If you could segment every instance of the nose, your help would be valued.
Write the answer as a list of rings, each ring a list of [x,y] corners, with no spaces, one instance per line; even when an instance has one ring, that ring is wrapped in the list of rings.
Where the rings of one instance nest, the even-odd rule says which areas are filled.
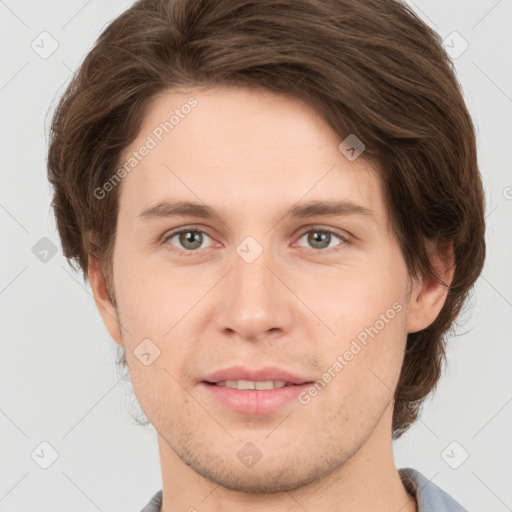
[[[293,294],[286,286],[286,272],[271,253],[270,249],[264,250],[253,260],[255,251],[259,251],[258,246],[242,245],[233,255],[231,270],[223,280],[220,292],[220,298],[216,314],[216,321],[217,327],[223,334],[249,341],[256,341],[278,336],[290,331],[293,323]]]

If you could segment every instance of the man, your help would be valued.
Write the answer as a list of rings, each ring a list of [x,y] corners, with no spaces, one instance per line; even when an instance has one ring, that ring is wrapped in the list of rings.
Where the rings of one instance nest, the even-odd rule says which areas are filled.
[[[477,164],[474,130],[458,85],[438,36],[422,23],[405,4],[389,0],[277,0],[259,1],[154,0],[137,2],[106,28],[62,99],[54,117],[48,163],[58,227],[66,257],[77,262],[90,284],[100,313],[112,338],[123,348],[137,400],[158,434],[163,486],[143,511],[292,510],[437,512],[465,509],[413,468],[396,469],[391,444],[416,420],[422,402],[439,380],[446,336],[482,268],[485,254],[483,191]]]

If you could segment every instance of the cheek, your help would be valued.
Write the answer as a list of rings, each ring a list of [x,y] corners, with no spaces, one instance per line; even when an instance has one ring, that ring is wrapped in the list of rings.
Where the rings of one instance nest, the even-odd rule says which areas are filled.
[[[337,424],[342,426],[346,435],[354,437],[354,441],[379,421],[384,411],[393,400],[394,391],[397,385],[401,367],[406,337],[405,322],[405,308],[397,312],[393,309],[388,309],[388,323],[379,318],[375,320],[372,315],[365,315],[369,320],[363,328],[355,327],[351,330],[356,334],[338,339],[338,346],[332,350],[329,359],[325,358],[325,371],[321,379],[326,383],[319,386],[324,389],[318,393],[321,397],[317,403],[325,411],[330,411]]]
[[[118,302],[129,331],[133,331],[139,336],[152,337],[160,339],[182,318],[190,307],[197,302],[201,291],[200,281],[194,281],[186,278],[178,272],[169,272],[166,278],[162,268],[150,264],[133,254],[128,254],[124,257],[118,259],[115,277],[116,281],[116,294],[118,298]],[[191,281],[198,284],[192,286]]]
[[[323,280],[321,288],[323,292],[318,295],[318,305],[322,304],[322,310],[332,325],[339,338],[348,341],[359,336],[363,343],[367,337],[382,333],[381,338],[387,338],[398,325],[405,321],[403,313],[406,309],[407,299],[407,273],[405,267],[398,265],[392,272],[384,266],[379,266],[377,261],[355,271],[340,272]]]
[[[398,380],[407,338],[406,322],[407,306],[407,271],[402,259],[398,261],[392,272],[383,265],[373,264],[363,273],[346,275],[342,285],[331,282],[325,290],[324,301],[327,323],[333,326],[336,336],[325,336],[325,351],[324,364],[327,370],[336,375],[336,392],[345,396],[351,396],[355,404],[375,403],[386,399],[391,396]]]
[[[392,388],[401,364],[406,342],[406,309],[399,300],[392,303],[384,302],[381,308],[376,308],[374,303],[371,308],[364,311],[354,311],[352,318],[344,314],[345,324],[339,326],[339,333],[335,340],[331,341],[327,351],[330,355],[327,365],[331,367],[336,362],[335,370],[344,374],[348,378],[360,381],[369,379],[373,381],[381,377],[388,386]]]

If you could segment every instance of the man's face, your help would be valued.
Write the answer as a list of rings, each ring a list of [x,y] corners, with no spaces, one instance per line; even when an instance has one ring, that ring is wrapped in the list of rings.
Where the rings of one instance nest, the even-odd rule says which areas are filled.
[[[391,433],[392,397],[400,372],[407,332],[408,273],[399,247],[392,234],[377,170],[362,156],[352,162],[338,149],[341,139],[304,103],[266,92],[221,88],[187,93],[165,93],[152,103],[137,139],[128,147],[125,158],[152,139],[157,143],[122,181],[113,261],[116,310],[123,325],[122,338],[134,390],[144,412],[157,431],[169,457],[178,457],[200,475],[228,488],[256,492],[292,489],[335,471],[376,439],[389,441]],[[252,371],[272,366],[296,375],[304,382],[322,381],[315,395],[309,384],[286,391],[229,390],[203,382],[213,373],[236,365]],[[141,215],[144,211],[164,202],[193,202],[214,209],[218,217]],[[350,205],[336,215],[294,216],[292,210],[314,201],[345,202]],[[167,134],[156,128],[193,96],[198,102]],[[263,393],[272,393],[277,402],[270,405]],[[281,400],[285,393],[292,393],[292,399]]]

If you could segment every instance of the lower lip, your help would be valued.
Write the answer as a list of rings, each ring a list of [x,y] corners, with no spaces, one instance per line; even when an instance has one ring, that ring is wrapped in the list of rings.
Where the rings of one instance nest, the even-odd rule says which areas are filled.
[[[296,398],[303,391],[310,387],[312,383],[288,386],[266,390],[240,390],[223,386],[212,385],[201,381],[200,385],[216,399],[226,406],[238,412],[257,415],[270,413],[276,411],[287,403]]]

